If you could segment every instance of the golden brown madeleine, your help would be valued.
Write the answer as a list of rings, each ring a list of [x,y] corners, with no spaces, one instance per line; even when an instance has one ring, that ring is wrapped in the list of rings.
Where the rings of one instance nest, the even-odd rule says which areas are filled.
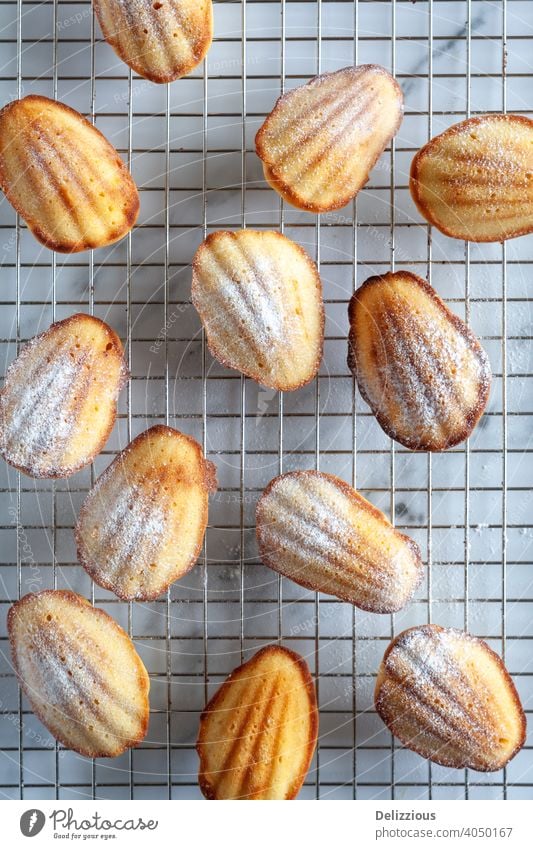
[[[10,608],[8,616],[8,629],[15,671],[34,712],[54,736],[66,747],[88,757],[115,757],[140,742],[146,734],[149,717],[149,678],[130,638],[107,613],[92,606],[87,600],[72,592],[63,590],[46,590],[36,594],[28,594]]]
[[[294,390],[309,382],[317,373],[322,355],[324,327],[324,313],[321,282],[315,265],[302,248],[277,232],[247,230],[221,231],[209,235],[199,248],[193,261],[192,300],[205,328],[210,352],[224,365],[242,372],[263,385],[280,390]]]
[[[186,75],[200,63],[208,52],[213,37],[213,17],[212,0],[117,0],[94,0],[94,6],[104,37],[123,61],[144,78],[157,83],[166,83]]]
[[[105,445],[116,419],[118,393],[129,376],[121,342],[115,332],[101,320],[86,314],[76,314],[55,324],[28,342],[8,369],[0,398],[0,452],[6,461],[32,477],[55,478],[69,476],[92,461]]]
[[[216,490],[216,473],[214,465],[204,459],[201,447],[195,440],[167,426],[157,425],[137,436],[117,457],[98,479],[82,506],[75,531],[80,562],[94,581],[123,599],[151,600],[157,598],[173,582],[187,573],[194,566],[201,548],[207,523],[209,493]]]
[[[295,471],[273,478],[263,493],[256,508],[256,530],[260,556],[264,564],[304,587],[333,595],[366,610],[378,613],[396,612],[407,604],[422,578],[423,568],[419,548],[413,540],[393,528],[384,515],[351,487],[336,476],[315,471]]]
[[[417,207],[424,218],[448,236],[475,242],[496,242],[533,232],[533,120],[522,116],[503,114],[490,114],[472,118],[454,125],[430,141],[416,154],[411,167],[410,191]]]
[[[403,94],[395,79],[380,65],[362,65],[320,75],[279,98],[274,108],[256,135],[256,152],[263,162],[265,179],[282,197],[296,207],[318,213],[333,210],[346,205],[366,183],[370,172],[381,154],[399,129],[403,115]]]
[[[199,783],[205,798],[217,800],[282,800],[295,798],[304,782],[316,745],[318,729],[318,715],[315,690],[305,659],[295,653],[276,644],[260,650],[248,661],[234,671],[217,691],[201,715],[197,749],[200,758]]]
[[[488,357],[475,336],[458,316],[451,312],[426,281],[406,271],[402,271],[369,278],[353,295],[349,307],[350,326],[348,364],[356,378],[361,394],[370,407],[380,425],[389,436],[412,450],[441,451],[456,445],[469,437],[483,413],[490,394],[491,372]]]
[[[123,238],[135,224],[139,209],[139,197],[135,184],[116,150],[96,128],[80,114],[66,105],[39,95],[30,95],[5,106],[0,112],[0,185],[10,203],[22,217],[35,237],[45,246],[59,252],[72,253],[109,245]]]
[[[494,772],[505,766],[525,742],[526,718],[513,682],[498,655],[482,640],[462,631],[433,625],[412,627],[398,635],[388,646],[378,672],[375,691],[376,710],[390,730],[405,745],[422,756],[444,766]]]

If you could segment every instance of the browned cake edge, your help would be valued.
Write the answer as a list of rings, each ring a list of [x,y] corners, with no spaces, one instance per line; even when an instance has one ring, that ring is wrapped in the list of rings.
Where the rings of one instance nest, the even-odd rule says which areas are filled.
[[[93,0],[93,6],[105,39],[122,61],[142,77],[152,82],[160,84],[171,82],[187,75],[203,61],[211,45],[213,37],[213,9],[212,0],[209,0],[209,17],[197,58],[187,63],[183,63],[177,68],[167,74],[153,72],[148,74],[143,64],[127,56],[119,40],[106,32],[103,23],[104,18],[101,7],[106,3],[101,0]]]
[[[295,89],[285,93],[278,98],[273,108],[258,131],[255,138],[255,147],[257,156],[263,161],[265,180],[283,199],[301,210],[318,213],[333,211],[343,207],[358,194],[359,189],[354,193],[348,193],[343,196],[339,196],[334,202],[326,205],[315,202],[309,202],[302,198],[295,189],[274,173],[275,163],[270,160],[264,141],[265,128],[272,114],[284,105]],[[398,119],[389,140],[395,136],[403,120],[403,91],[395,78],[384,68],[377,64],[364,64],[352,67],[363,72],[373,70],[390,77],[394,84],[400,107],[400,111]],[[329,72],[317,75],[303,85],[309,85],[323,78],[343,73],[352,69],[351,65],[333,72]],[[383,150],[379,150],[370,165],[365,182],[367,182],[370,172],[375,165]]]
[[[349,330],[347,364],[355,378],[361,395],[383,430],[389,437],[413,451],[424,451],[441,452],[461,443],[469,437],[483,414],[490,395],[492,375],[489,360],[477,337],[457,315],[451,311],[429,283],[411,272],[402,270],[397,272],[388,272],[368,278],[351,297],[348,308]],[[455,434],[454,438],[441,443],[437,448],[434,442],[430,445],[419,440],[400,439],[381,414],[374,411],[363,384],[363,376],[358,373],[354,341],[355,337],[354,326],[356,306],[364,289],[397,275],[408,278],[411,282],[424,290],[431,298],[445,317],[463,337],[471,350],[480,361],[483,369],[482,390],[479,395],[477,405],[467,418],[465,427]]]
[[[226,691],[230,687],[238,673],[245,667],[251,667],[261,658],[265,655],[276,653],[282,653],[289,656],[297,666],[302,677],[309,699],[309,713],[311,720],[311,733],[309,739],[306,758],[299,774],[294,780],[286,799],[290,800],[296,797],[302,786],[310,766],[317,743],[319,719],[315,687],[306,661],[297,653],[283,646],[274,644],[263,647],[258,651],[247,661],[235,669],[230,674],[217,690],[200,715],[200,722],[196,750],[200,759],[198,779],[199,785],[204,797],[210,800],[216,800],[216,794],[206,778],[207,767],[204,749],[205,731],[205,725],[211,712],[216,711],[221,700],[223,701]]]
[[[21,349],[18,356],[20,356],[28,345],[54,332],[57,327],[75,322],[81,319],[96,322],[104,328],[113,347],[114,352],[121,360],[122,377],[117,388],[119,393],[131,376],[125,359],[123,347],[120,339],[116,332],[105,322],[97,317],[82,313],[76,313],[63,320],[55,322],[46,330],[29,340]],[[90,457],[77,465],[69,468],[67,472],[63,469],[56,467],[51,469],[46,474],[38,473],[31,467],[15,464],[0,449],[0,454],[7,463],[30,477],[52,479],[68,477],[90,464],[103,449],[115,424],[117,412],[117,404],[115,399],[115,405],[114,413],[107,428],[102,434],[100,441]],[[4,386],[0,392],[0,397],[5,389],[5,384],[9,376],[11,365],[6,373]],[[77,409],[82,406],[78,404]]]
[[[14,643],[13,628],[13,621],[21,607],[31,601],[37,596],[52,595],[57,598],[59,594],[65,599],[80,607],[87,606],[91,607],[97,616],[111,624],[116,633],[127,638],[132,647],[138,672],[137,684],[144,697],[144,715],[141,729],[136,739],[130,741],[126,744],[117,748],[111,756],[108,751],[85,750],[81,748],[73,749],[70,743],[62,736],[51,732],[61,745],[72,751],[76,751],[81,755],[92,758],[103,757],[114,757],[119,755],[141,742],[147,734],[149,719],[149,698],[150,680],[147,672],[129,636],[108,613],[92,605],[88,600],[76,593],[69,590],[53,590],[49,589],[36,593],[28,593],[10,607],[7,618],[7,629],[11,647],[11,654],[14,668],[21,688],[30,702],[33,712],[43,724],[48,728],[43,715],[35,707],[29,691],[21,676],[18,666]]]
[[[99,244],[91,244],[87,241],[74,244],[59,241],[38,226],[35,222],[24,217],[23,211],[17,200],[17,193],[6,186],[3,165],[3,158],[0,151],[0,187],[8,200],[15,210],[23,218],[31,232],[40,243],[51,250],[62,253],[75,253],[91,249],[108,246],[122,239],[133,227],[138,217],[140,206],[140,200],[136,185],[129,171],[115,148],[99,130],[94,126],[80,113],[62,102],[40,95],[30,94],[19,100],[12,101],[4,106],[0,111],[0,121],[18,103],[29,100],[52,103],[59,109],[75,116],[78,120],[86,123],[101,137],[107,146],[109,155],[114,159],[124,178],[123,197],[127,203],[126,220],[123,227],[111,231],[108,239]]]
[[[204,476],[199,482],[205,489],[208,495],[216,492],[218,485],[216,467],[211,461],[205,459],[202,448],[196,440],[189,436],[166,425],[160,424],[147,429],[137,436],[115,458],[99,477],[94,486],[111,475],[116,464],[122,461],[124,453],[138,446],[151,436],[158,435],[165,433],[174,436],[178,434],[192,446],[199,457]],[[101,574],[97,574],[84,555],[84,546],[80,531],[82,520],[88,508],[86,498],[80,510],[74,531],[78,559],[81,565],[94,582],[103,588],[111,591],[118,597],[127,601],[134,600],[129,596],[123,594],[112,581],[106,580]],[[185,576],[193,568],[196,563],[202,547],[208,520],[208,505],[206,501],[202,518],[202,531],[194,553],[190,559],[188,567],[181,573],[180,578]],[[157,593],[151,594],[146,593],[141,596],[136,596],[134,601],[152,601],[158,598],[177,578],[173,577]]]
[[[410,549],[417,564],[419,575],[418,579],[413,589],[413,594],[420,584],[424,574],[424,566],[421,556],[420,548],[414,540],[392,526],[384,514],[342,479],[332,474],[313,470],[299,470],[279,475],[271,480],[259,498],[256,508],[256,534],[260,558],[266,566],[304,588],[316,591],[321,591],[314,585],[302,579],[297,579],[283,571],[278,559],[267,552],[262,532],[263,523],[262,514],[263,499],[267,496],[279,480],[288,477],[313,477],[322,476],[328,479],[335,485],[352,501],[359,507],[372,515],[381,522],[389,525],[394,532],[403,539]],[[379,614],[385,614],[396,611],[385,611],[377,610],[372,606],[366,606],[360,603],[354,604],[353,600],[342,594],[334,594],[337,598],[348,603],[352,604],[362,610]]]
[[[319,298],[320,320],[320,335],[317,354],[310,377],[288,388],[272,382],[264,383],[263,377],[250,369],[241,372],[261,385],[280,391],[296,391],[309,383],[316,377],[323,355],[325,316],[322,283],[316,265],[304,249],[297,243],[277,231],[253,231],[260,234],[266,232],[289,242],[297,249],[301,257],[312,272]],[[233,237],[241,231],[220,230],[208,235],[197,250],[192,262],[193,273],[192,278],[191,299],[205,328],[204,321],[198,305],[195,291],[199,285],[198,270],[201,253],[205,250],[210,248],[213,243],[228,235]],[[212,356],[225,367],[238,371],[222,354],[218,347],[214,344],[206,328],[207,343]]]
[[[413,626],[404,630],[393,639],[388,645],[378,670],[374,692],[374,703],[376,711],[384,723],[395,737],[406,747],[425,759],[446,767],[459,768],[464,768],[466,764],[455,762],[451,759],[437,756],[429,758],[410,740],[393,731],[391,725],[394,718],[387,713],[386,707],[380,697],[380,689],[386,675],[385,668],[388,656],[398,643],[411,631],[432,632],[440,632],[448,630],[458,631],[460,629],[448,629],[435,624],[427,624],[419,626]],[[494,659],[500,669],[513,701],[521,718],[521,727],[520,738],[515,748],[508,757],[503,767],[519,752],[526,740],[527,720],[515,685],[500,656],[483,640],[467,632],[459,632],[465,634],[471,640],[481,645],[488,655]],[[489,767],[484,768],[476,767],[475,772],[491,772],[496,771]]]
[[[422,162],[425,156],[431,156],[435,148],[441,139],[461,133],[467,128],[494,121],[526,123],[533,130],[533,121],[525,116],[510,114],[488,114],[470,118],[453,125],[442,133],[434,137],[417,152],[411,163],[409,187],[412,198],[422,217],[441,232],[450,237],[463,240],[463,236],[458,234],[452,229],[444,226],[435,220],[429,208],[421,198],[419,192],[419,176]],[[531,225],[511,232],[504,239],[518,237],[533,232],[533,220]],[[477,243],[489,243],[502,241],[502,238],[486,237],[478,237],[465,240]]]

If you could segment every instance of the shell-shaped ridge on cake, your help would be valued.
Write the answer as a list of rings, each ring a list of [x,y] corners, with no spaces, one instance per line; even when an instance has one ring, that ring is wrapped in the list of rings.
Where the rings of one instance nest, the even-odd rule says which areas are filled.
[[[213,36],[213,11],[212,0],[94,0],[94,6],[104,37],[122,60],[142,77],[156,83],[167,83],[186,75],[199,65],[208,52]]]
[[[207,524],[209,494],[217,489],[215,466],[204,458],[201,446],[192,438],[166,425],[156,425],[136,437],[115,459],[96,481],[81,509],[75,531],[80,563],[96,583],[126,600],[153,600],[193,568],[200,552]]]
[[[392,613],[404,607],[412,597],[423,577],[423,566],[418,546],[412,539],[395,529],[381,512],[340,478],[330,474],[310,470],[290,472],[273,479],[260,497],[256,511],[256,529],[259,553],[263,563],[282,575],[311,590],[329,594],[365,610],[377,613]]]
[[[225,366],[238,370],[266,387],[288,391],[297,389],[311,381],[317,374],[322,355],[324,328],[324,313],[321,281],[315,264],[301,247],[277,232],[246,230],[220,231],[209,235],[196,252],[193,263],[192,300],[205,328],[209,348],[214,357]]]
[[[533,119],[513,114],[488,114],[471,118],[454,125],[428,142],[414,157],[411,168],[410,191],[419,212],[431,224],[450,237],[475,242],[498,242],[533,232]]]
[[[431,624],[411,628],[398,635],[388,646],[378,672],[375,690],[376,710],[390,730],[403,744],[423,757],[443,766],[489,772],[501,770],[520,749],[525,741],[526,719],[516,688],[501,659],[485,641],[463,631]]]
[[[11,102],[0,111],[0,185],[8,200],[24,220],[36,239],[46,247],[59,252],[72,253],[111,245],[124,237],[133,227],[139,211],[139,196],[134,181],[117,151],[98,129],[78,112],[62,103],[40,95],[30,95]]]
[[[263,164],[265,179],[286,201],[299,208],[316,213],[331,211],[346,205],[366,183],[371,170],[400,127],[403,115],[403,94],[396,80],[380,65],[361,65],[319,75],[308,82],[282,95],[256,135],[256,151]]]
[[[249,660],[231,673],[209,702],[201,716],[197,747],[200,759],[199,784],[205,797],[212,800],[283,800],[295,798],[305,780],[317,742],[318,716],[315,688],[305,660],[296,653],[278,645],[271,645],[260,650]]]
[[[8,616],[8,628],[14,668],[22,688],[34,712],[54,737],[65,747],[88,757],[115,757],[138,744],[146,734],[149,716],[149,678],[130,638],[106,612],[92,606],[85,598],[66,590],[45,590],[35,594],[28,594],[10,608]]]
[[[121,342],[114,330],[98,318],[84,314],[76,314],[54,324],[23,346],[18,356],[7,370],[4,386],[0,393],[0,453],[7,462],[30,476],[48,478],[67,477],[91,462],[104,446],[116,420],[118,395],[129,376]]]
[[[407,271],[399,271],[369,278],[353,295],[349,307],[349,346],[348,363],[355,377],[361,394],[386,434],[411,450],[428,451],[442,451],[461,443],[470,436],[482,415],[488,402],[491,384],[491,370],[487,355],[476,336],[457,315],[453,313],[426,281]]]

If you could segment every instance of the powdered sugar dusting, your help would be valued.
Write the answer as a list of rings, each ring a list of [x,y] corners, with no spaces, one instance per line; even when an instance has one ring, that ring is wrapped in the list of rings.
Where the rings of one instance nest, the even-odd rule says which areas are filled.
[[[76,314],[55,324],[26,344],[7,371],[4,387],[0,393],[0,452],[8,463],[35,477],[66,477],[90,462],[101,448],[111,429],[116,415],[116,398],[128,374],[119,340],[111,329],[98,319],[84,314]]]
[[[29,374],[19,362],[14,370],[8,372],[5,388],[0,399],[0,449],[9,461],[18,466],[27,467],[37,473],[43,468],[60,465],[66,442],[72,433],[75,423],[75,417],[72,410],[72,395],[79,373],[79,364],[65,353],[54,357],[43,367],[40,362]],[[24,363],[28,362],[32,349],[39,343],[37,339],[29,343],[24,352]],[[16,384],[11,390],[11,381],[14,377]]]
[[[375,702],[378,710],[395,734],[417,751],[437,762],[457,767],[466,766],[482,770],[497,770],[512,756],[523,732],[523,713],[513,694],[513,686],[506,671],[484,642],[462,631],[428,625],[410,629],[400,635],[392,644],[379,675]]]
[[[273,186],[294,205],[316,211],[324,211],[342,206],[359,191],[366,181],[370,170],[398,128],[402,115],[402,93],[392,77],[381,66],[368,65],[342,69],[336,72],[322,75],[286,94],[281,98],[259,132],[256,141],[257,152],[264,162]]]
[[[317,369],[322,343],[322,307],[318,282],[315,270],[297,247],[279,234],[239,231],[235,233],[218,233],[200,248],[194,263],[193,300],[206,328],[210,350],[224,363],[254,377],[264,384],[276,388],[292,389],[311,379]]]
[[[354,296],[350,341],[353,354],[352,363],[360,390],[388,434],[410,448],[441,450],[467,438],[482,412],[490,389],[490,367],[485,353],[473,335],[442,303],[432,296],[423,280],[405,272],[400,272],[370,279]]]
[[[426,689],[436,682],[449,680],[451,674],[455,678],[460,678],[460,671],[458,667],[457,653],[460,642],[473,640],[467,633],[452,629],[435,629],[429,626],[427,629],[421,628],[413,628],[404,633],[398,641],[397,648],[393,648],[387,659],[387,666],[401,673],[403,680],[422,689]],[[458,682],[462,689],[466,686],[466,681]]]
[[[67,591],[46,591],[40,594],[27,596],[10,610],[10,636],[18,675],[35,712],[55,736],[66,746],[87,755],[116,755],[135,742],[142,736],[147,708],[147,689],[142,679],[146,674],[130,640],[116,625],[110,617],[86,604],[83,599]]]
[[[219,308],[212,316],[212,333],[220,335],[233,333],[236,325],[247,325],[247,332],[259,349],[264,351],[277,347],[284,342],[291,322],[291,317],[284,312],[279,283],[280,277],[280,270],[269,257],[258,252],[254,256],[253,261],[238,280],[230,268],[229,272],[219,261],[217,265],[217,286],[215,295]]]
[[[110,468],[99,480],[85,503],[79,525],[79,538],[82,546],[83,560],[87,569],[108,586],[115,586],[133,597],[140,597],[151,577],[146,571],[150,569],[150,564],[157,559],[158,550],[167,537],[168,523],[165,510],[157,501],[150,490],[146,491],[142,483],[128,482],[125,475]]]
[[[415,546],[411,545],[382,518],[375,515],[362,499],[358,503],[356,493],[351,500],[332,477],[320,473],[306,472],[283,475],[263,497],[258,508],[258,534],[261,555],[268,565],[300,584],[335,595],[370,610],[385,612],[398,609],[404,605],[415,589],[421,576],[420,560]]]
[[[471,360],[468,342],[460,335],[452,336],[449,329],[436,322],[428,314],[425,321],[401,322],[401,327],[392,323],[390,315],[383,315],[381,339],[386,349],[386,357],[378,368],[383,387],[379,408],[382,413],[387,413],[391,393],[398,406],[405,405],[404,419],[399,426],[403,429],[407,427],[429,433],[435,437],[440,436],[444,418],[451,414],[455,403],[455,375],[460,374],[467,378],[479,380],[480,364],[476,359]],[[463,383],[461,389],[466,395],[468,388]]]
[[[108,552],[107,563],[112,573],[124,566],[126,562],[140,557],[147,547],[155,552],[166,530],[165,514],[162,508],[150,498],[146,498],[141,487],[134,485],[119,494],[111,503],[107,502],[108,512],[99,530],[106,541],[106,547]]]

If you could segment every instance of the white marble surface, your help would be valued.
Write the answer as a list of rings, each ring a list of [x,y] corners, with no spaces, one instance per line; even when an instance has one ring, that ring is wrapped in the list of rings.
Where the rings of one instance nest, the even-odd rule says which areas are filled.
[[[429,2],[324,2],[320,6],[320,68],[328,71],[356,62],[380,62],[396,73],[406,97],[406,115],[393,152],[386,151],[354,205],[321,219],[285,207],[285,232],[319,258],[327,302],[327,340],[319,384],[319,465],[351,481],[419,541],[431,571],[431,610],[426,580],[413,604],[392,619],[359,612],[323,596],[317,621],[314,595],[284,581],[281,637],[315,664],[317,647],[322,746],[301,797],[315,797],[317,776],[323,798],[427,798],[462,797],[468,782],[470,798],[502,798],[506,780],[508,798],[531,798],[533,759],[529,749],[517,756],[504,775],[466,774],[432,766],[396,745],[372,709],[373,676],[391,632],[428,620],[468,628],[502,649],[502,560],[506,557],[506,659],[527,708],[533,707],[531,665],[533,633],[531,448],[532,400],[530,277],[533,267],[533,235],[507,243],[507,357],[502,361],[502,248],[496,244],[469,247],[434,232],[430,256],[427,230],[410,201],[406,180],[413,152],[431,136],[470,113],[495,110],[508,109],[530,115],[533,5],[525,0],[507,1],[507,80],[502,80],[503,2],[472,0],[469,41],[466,2],[433,2],[431,47]],[[141,190],[141,215],[131,238],[131,268],[127,241],[90,255],[53,256],[20,229],[20,331],[22,340],[76,310],[87,310],[92,290],[95,313],[110,322],[125,339],[131,329],[131,399],[123,392],[120,421],[93,470],[98,474],[127,439],[166,414],[164,344],[155,355],[149,349],[167,326],[169,423],[202,439],[203,401],[200,325],[190,302],[190,258],[203,236],[203,186],[204,68],[169,88],[168,220],[165,211],[166,183],[167,90],[134,77],[131,82],[131,167]],[[202,562],[170,591],[170,706],[167,700],[166,600],[131,607],[131,632],[152,676],[152,719],[147,740],[130,758],[95,763],[95,793],[102,798],[197,798],[195,740],[207,673],[210,691],[240,660],[241,652],[279,637],[278,578],[257,562],[252,525],[257,492],[278,472],[279,396],[245,381],[243,535],[241,548],[241,379],[207,356],[206,443],[223,488],[212,501],[207,539],[207,574]],[[347,302],[355,284],[392,265],[391,219],[396,266],[425,275],[458,313],[467,316],[489,353],[495,376],[489,409],[468,445],[430,459],[391,445],[357,396],[352,420],[353,386],[346,367]],[[54,798],[58,782],[60,798],[86,798],[93,793],[92,763],[72,753],[57,751],[47,732],[29,712],[24,713],[19,762],[18,689],[12,676],[5,637],[5,612],[17,593],[17,537],[23,559],[22,586],[67,586],[91,596],[90,580],[76,563],[72,527],[91,478],[89,469],[55,485],[22,477],[21,513],[17,529],[15,472],[0,463],[0,559],[0,782],[3,796],[18,798],[21,775],[24,798]],[[215,2],[216,38],[207,60],[206,223],[208,229],[243,225],[253,226],[280,227],[279,197],[265,186],[253,146],[254,133],[280,92],[282,4]],[[130,92],[127,69],[96,32],[92,53],[90,3],[54,3],[22,3],[21,93],[54,94],[85,113],[91,112],[93,57],[96,124],[127,157]],[[317,72],[318,4],[286,0],[284,22],[286,88],[296,85]],[[316,384],[284,397],[284,470],[316,466]],[[16,351],[16,243],[13,210],[0,200],[0,355],[3,372]],[[0,4],[0,105],[17,96],[16,2]],[[507,412],[506,523],[504,529],[502,371],[506,373]],[[128,607],[96,587],[95,600],[128,626]],[[168,222],[168,308],[165,316],[165,226]],[[245,188],[241,188],[243,101],[245,105]],[[246,15],[246,67],[243,75],[242,13]],[[170,791],[167,767],[167,715],[171,748]],[[427,77],[432,52],[433,80]]]

